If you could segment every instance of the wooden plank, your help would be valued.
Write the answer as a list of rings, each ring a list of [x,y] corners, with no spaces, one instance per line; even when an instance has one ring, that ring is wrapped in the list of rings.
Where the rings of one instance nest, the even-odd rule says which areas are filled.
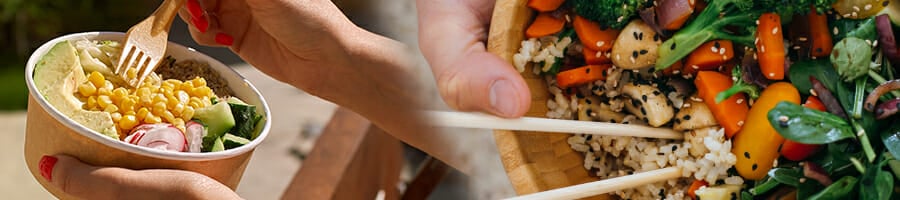
[[[409,184],[402,197],[403,200],[409,200],[426,199],[431,194],[441,181],[451,170],[450,166],[430,156],[428,156],[423,162],[418,170],[417,174],[413,180]]]

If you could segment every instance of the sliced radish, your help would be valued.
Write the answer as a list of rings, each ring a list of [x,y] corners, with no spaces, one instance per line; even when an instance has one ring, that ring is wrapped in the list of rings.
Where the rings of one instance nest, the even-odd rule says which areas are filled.
[[[124,139],[130,144],[169,151],[176,151],[183,152],[187,150],[187,141],[183,132],[169,123],[160,123],[158,124],[143,124],[133,129],[129,136]]]
[[[203,140],[201,139],[207,134],[205,127],[200,123],[193,121],[189,121],[186,125],[186,137],[188,144],[188,152],[201,152],[202,144]]]

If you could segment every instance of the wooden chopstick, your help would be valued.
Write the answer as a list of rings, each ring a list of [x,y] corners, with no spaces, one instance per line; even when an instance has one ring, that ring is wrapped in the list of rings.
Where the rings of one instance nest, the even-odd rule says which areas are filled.
[[[535,200],[558,199],[578,199],[616,191],[653,183],[664,181],[681,177],[683,170],[679,167],[669,167],[661,169],[637,173],[630,175],[581,184],[539,192],[507,199],[508,200]]]
[[[549,132],[570,133],[603,135],[612,136],[626,136],[652,138],[673,139],[683,139],[684,134],[673,130],[669,128],[656,128],[638,125],[570,120],[550,119],[545,118],[525,117],[514,119],[507,119],[479,113],[470,113],[439,111],[425,111],[426,115],[433,126],[444,127],[467,128],[493,129],[502,130],[535,131]]]

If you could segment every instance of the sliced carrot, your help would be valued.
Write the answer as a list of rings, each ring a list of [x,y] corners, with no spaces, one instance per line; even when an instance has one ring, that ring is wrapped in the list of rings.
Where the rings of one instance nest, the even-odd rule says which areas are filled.
[[[808,16],[808,25],[810,29],[810,38],[811,42],[810,55],[814,57],[820,58],[829,56],[832,50],[833,46],[831,31],[829,29],[827,17],[824,13],[822,14],[817,13],[815,9],[812,9],[810,14]]]
[[[591,65],[606,64],[610,64],[611,60],[607,55],[608,52],[603,52],[597,53],[599,52],[589,48],[581,48],[583,49],[583,53],[586,63],[587,64]]]
[[[689,54],[684,66],[698,70],[713,70],[718,69],[718,67],[726,63],[734,57],[733,43],[728,40],[714,40],[705,43]]]
[[[758,61],[762,72],[765,77],[771,80],[780,80],[784,79],[784,74],[785,56],[786,56],[783,38],[783,30],[781,26],[781,21],[779,15],[775,13],[763,13],[758,20],[759,24],[757,30],[757,34],[758,40],[756,44],[758,55]]]
[[[702,180],[694,180],[690,186],[687,192],[689,197],[690,197],[693,199],[697,199],[696,196],[695,191],[704,186],[708,186],[708,184],[706,181]]]
[[[566,88],[570,87],[589,83],[597,80],[601,80],[605,79],[606,75],[606,70],[612,66],[608,64],[604,64],[602,65],[588,65],[581,67],[564,71],[557,74],[557,83],[560,88]]]
[[[547,12],[556,10],[559,7],[563,4],[565,0],[529,0],[527,4],[527,6],[535,10],[542,12]]]
[[[577,35],[584,47],[592,49],[596,51],[607,52],[611,50],[614,41],[620,32],[620,30],[608,28],[609,29],[602,29],[598,23],[582,17],[580,16],[576,16],[572,23]]]
[[[549,13],[540,13],[531,24],[526,31],[526,36],[529,38],[534,38],[541,37],[554,34],[560,32],[563,28],[565,24],[565,20],[555,17]]]
[[[748,104],[748,100],[743,93],[736,94],[717,104],[715,100],[717,95],[721,92],[726,90],[731,87],[733,83],[731,78],[721,73],[714,71],[699,71],[694,82],[698,91],[698,95],[710,109],[716,120],[725,130],[726,137],[730,138],[736,134],[742,127],[749,111]]]
[[[695,5],[696,0],[665,0],[661,1],[658,1],[660,6],[656,6],[656,12],[659,17],[659,22],[663,29],[668,30],[675,30],[680,29],[691,16],[694,11],[696,4]]]

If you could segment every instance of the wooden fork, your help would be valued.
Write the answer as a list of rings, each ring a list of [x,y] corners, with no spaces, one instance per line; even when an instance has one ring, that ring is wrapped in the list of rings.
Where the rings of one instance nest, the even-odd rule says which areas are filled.
[[[146,78],[160,64],[164,57],[166,50],[168,39],[168,34],[173,20],[179,8],[184,4],[185,0],[165,0],[156,11],[147,18],[129,29],[126,35],[125,44],[115,68],[115,73],[124,79],[130,85],[136,87],[140,85]]]

